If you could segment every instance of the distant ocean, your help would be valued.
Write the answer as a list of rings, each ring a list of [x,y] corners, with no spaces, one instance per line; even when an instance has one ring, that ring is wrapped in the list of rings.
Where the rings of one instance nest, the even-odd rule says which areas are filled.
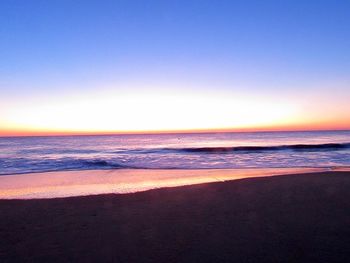
[[[40,137],[0,137],[0,175],[11,174],[52,171],[132,168],[139,169],[171,169],[254,168],[312,167],[350,167],[350,131],[328,131],[316,132],[270,132],[236,133],[167,134],[139,135],[70,136]]]

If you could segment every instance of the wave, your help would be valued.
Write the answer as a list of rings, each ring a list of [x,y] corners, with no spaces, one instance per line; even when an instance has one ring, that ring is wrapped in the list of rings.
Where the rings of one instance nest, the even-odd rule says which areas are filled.
[[[137,149],[123,149],[116,151],[110,152],[117,154],[155,154],[178,153],[200,153],[207,154],[234,153],[250,153],[259,152],[282,151],[287,151],[285,150],[294,151],[333,151],[345,149],[350,149],[350,143],[327,143],[325,144],[300,144],[288,145],[266,146],[238,146],[226,147],[228,146],[220,147],[196,147],[174,148],[159,148]]]
[[[126,149],[121,149],[118,151],[103,152],[99,155],[95,154],[92,156],[83,155],[74,157],[70,155],[63,156],[41,155],[42,156],[28,154],[21,156],[0,157],[0,175],[23,173],[78,170],[119,169],[199,169],[219,168],[222,169],[226,168],[267,167],[296,167],[313,165],[315,166],[325,166],[348,165],[350,161],[349,156],[350,143],[326,143],[324,144],[299,144],[268,146],[261,146],[257,145],[247,146],[217,147],[152,148]],[[314,154],[314,152],[321,152],[322,154]]]
[[[79,163],[84,166],[88,166],[105,167],[122,168],[123,168],[127,167],[120,164],[114,162],[110,162],[105,160],[101,160],[99,159],[97,160],[77,160],[78,162]]]
[[[330,151],[346,149],[350,148],[350,143],[328,143],[326,144],[299,144],[291,145],[269,146],[247,146],[225,147],[206,147],[184,148],[178,149],[179,151],[191,153],[209,153],[218,154],[223,153],[246,152],[255,152],[278,151],[288,150],[297,151]]]
[[[0,175],[12,174],[33,173],[42,172],[65,171],[84,170],[103,169],[101,170],[110,169],[122,169],[131,168],[136,169],[139,167],[135,167],[118,163],[118,162],[100,159],[69,159],[71,158],[41,160],[37,159],[32,159],[18,158],[12,160],[12,169],[10,165],[6,165],[5,161],[0,159]]]

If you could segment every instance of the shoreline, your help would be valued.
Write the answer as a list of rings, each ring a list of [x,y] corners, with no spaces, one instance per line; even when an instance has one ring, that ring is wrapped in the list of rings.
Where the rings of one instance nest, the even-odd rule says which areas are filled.
[[[252,178],[164,188],[129,194],[112,194],[81,196],[65,198],[18,200],[0,200],[0,262],[208,262],[249,262],[254,263],[277,262],[348,262],[350,255],[350,232],[348,227],[350,215],[350,172],[337,171]]]
[[[33,173],[9,175],[0,176],[0,200],[19,199],[47,199],[107,194],[121,194],[142,192],[154,189],[218,182],[223,182],[246,178],[252,178],[276,176],[292,174],[307,174],[320,172],[337,171],[349,171],[349,168],[340,167],[336,167],[331,169],[327,168],[264,168],[242,169],[191,169],[185,170],[163,169],[132,169],[98,170],[62,171],[55,172]]]

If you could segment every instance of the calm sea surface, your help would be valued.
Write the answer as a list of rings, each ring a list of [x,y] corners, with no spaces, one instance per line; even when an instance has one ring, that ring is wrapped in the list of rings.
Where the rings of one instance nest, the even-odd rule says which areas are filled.
[[[79,136],[35,137],[24,137],[0,138],[0,174],[10,174],[51,171],[95,169],[122,169],[126,168],[165,169],[193,169],[216,168],[271,168],[294,167],[321,167],[350,166],[350,131],[329,131],[327,132],[276,132],[242,133],[178,134],[146,135]]]

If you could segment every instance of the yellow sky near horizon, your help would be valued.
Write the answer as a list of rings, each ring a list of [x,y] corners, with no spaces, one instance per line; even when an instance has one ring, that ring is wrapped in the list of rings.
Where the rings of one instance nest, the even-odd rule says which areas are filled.
[[[298,100],[271,96],[267,97],[219,92],[155,92],[145,91],[136,93],[126,92],[114,92],[110,91],[65,97],[52,97],[18,100],[10,102],[1,109],[3,113],[0,119],[0,135],[83,134],[145,132],[190,131],[220,131],[291,130],[322,129],[350,129],[350,118],[346,113],[346,106],[340,103],[335,110],[333,105],[328,105],[320,99],[314,99],[313,103],[307,103],[307,97],[303,100]],[[329,107],[333,107],[332,111]]]

